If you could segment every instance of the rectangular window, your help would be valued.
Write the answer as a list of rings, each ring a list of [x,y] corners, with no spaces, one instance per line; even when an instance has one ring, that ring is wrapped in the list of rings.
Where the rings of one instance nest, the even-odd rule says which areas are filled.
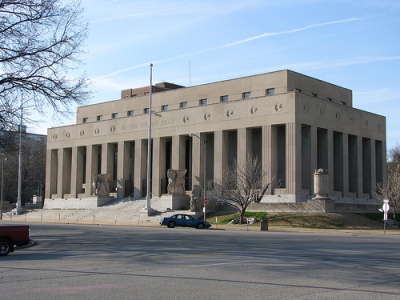
[[[144,108],[143,112],[144,114],[148,114],[149,112],[149,108]]]
[[[101,121],[103,116],[102,115],[98,115],[100,116],[97,116],[97,121]]]
[[[302,91],[303,90],[297,88],[296,87],[295,92],[297,92],[301,93]]]
[[[207,99],[200,99],[199,101],[199,105],[202,106],[207,105]]]
[[[225,96],[220,96],[220,102],[228,102],[228,95],[223,95]]]
[[[84,123],[88,123],[88,118],[86,117],[82,119],[83,124]]]
[[[331,102],[334,100],[330,97],[327,97],[327,100]]]
[[[168,105],[162,105],[161,107],[161,111],[167,111],[168,109]]]
[[[116,119],[118,117],[118,113],[112,113],[111,117],[112,119]]]
[[[318,94],[316,93],[312,93],[313,98],[314,97],[318,97]]]
[[[251,92],[245,92],[242,94],[242,98],[244,99],[247,99],[251,97]]]
[[[275,94],[275,88],[269,88],[267,89],[266,90],[266,94],[265,92],[266,96],[270,96]]]
[[[181,102],[180,104],[180,108],[187,108],[187,102]]]
[[[127,116],[129,117],[133,117],[134,116],[134,112],[135,111],[131,110],[127,112]]]

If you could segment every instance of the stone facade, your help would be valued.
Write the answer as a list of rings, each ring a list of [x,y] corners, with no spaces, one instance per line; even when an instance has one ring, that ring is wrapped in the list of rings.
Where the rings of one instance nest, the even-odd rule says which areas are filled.
[[[188,193],[202,185],[204,176],[203,160],[206,154],[206,176],[208,183],[220,179],[234,160],[245,160],[248,153],[260,157],[264,168],[269,172],[265,182],[271,182],[271,189],[261,202],[284,203],[305,202],[314,196],[314,172],[321,168],[329,173],[329,198],[339,203],[361,203],[370,204],[374,201],[371,194],[377,183],[385,181],[386,159],[386,117],[353,108],[351,90],[288,70],[274,72],[190,87],[184,87],[167,83],[158,84],[152,91],[152,161],[151,184],[152,195],[159,197],[167,193],[167,169],[186,170],[185,188]],[[110,197],[122,198],[130,195],[136,198],[143,198],[146,192],[148,127],[149,87],[122,91],[120,100],[79,107],[77,111],[77,121],[75,125],[48,129],[45,208],[55,208],[60,200],[65,208],[65,202],[74,199],[84,201],[95,196],[91,179],[95,174],[110,174]],[[204,153],[202,140],[207,142],[207,149]],[[190,132],[196,134],[199,138],[189,137]]]

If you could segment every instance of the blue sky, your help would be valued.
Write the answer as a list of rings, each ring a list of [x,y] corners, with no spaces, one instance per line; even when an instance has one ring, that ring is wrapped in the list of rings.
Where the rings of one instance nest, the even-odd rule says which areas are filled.
[[[387,116],[387,148],[400,144],[400,26],[400,0],[199,0],[82,0],[85,11],[84,16],[89,23],[89,37],[86,44],[83,69],[91,80],[91,88],[95,93],[88,104],[120,99],[120,90],[149,85],[149,64],[153,62],[153,82],[167,81],[188,86],[285,69],[289,69],[353,90],[353,107]],[[75,124],[75,116],[70,119],[64,119],[62,123],[55,121],[35,131],[46,134],[46,127]]]

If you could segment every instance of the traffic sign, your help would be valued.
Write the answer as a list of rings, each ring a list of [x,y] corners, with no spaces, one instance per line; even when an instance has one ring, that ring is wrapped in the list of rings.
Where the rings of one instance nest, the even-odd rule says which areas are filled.
[[[208,204],[209,200],[208,202],[208,198],[204,198],[204,204]]]
[[[389,204],[389,200],[385,199],[384,202],[383,206],[382,204],[382,209],[384,213],[384,219],[386,222],[387,218],[387,214],[390,208]]]

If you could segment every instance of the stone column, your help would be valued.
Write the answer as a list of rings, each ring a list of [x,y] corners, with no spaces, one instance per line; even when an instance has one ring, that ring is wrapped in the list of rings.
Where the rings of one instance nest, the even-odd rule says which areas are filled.
[[[266,175],[263,179],[263,186],[270,184],[270,190],[266,193],[271,193],[271,189],[275,188],[276,186],[276,176],[273,176],[272,171],[272,164],[273,166],[272,157],[272,131],[271,125],[264,125],[266,126],[262,126],[262,168],[265,173],[266,171]],[[274,177],[274,182],[272,181],[273,179]]]
[[[135,154],[134,161],[135,159],[134,182],[134,197],[137,198],[142,198],[143,196],[143,180],[145,180],[147,175],[147,140],[135,140]]]
[[[186,136],[177,135],[172,137],[172,157],[171,168],[177,170],[181,170],[185,168],[185,144]]]
[[[221,182],[224,173],[227,169],[228,160],[228,156],[227,149],[229,137],[227,132],[221,130],[219,131],[214,132],[214,181],[217,182]]]
[[[153,171],[152,190],[153,196],[159,197],[163,194],[162,188],[162,184],[161,180],[164,176],[162,175],[166,174],[166,146],[165,139],[158,137],[153,139],[153,160],[152,167]]]
[[[203,175],[204,177],[202,165],[203,165],[201,157],[203,156],[202,152],[203,152],[202,144],[201,140],[196,137],[192,137],[192,174],[190,175],[192,178],[192,190],[193,190],[195,194],[199,195],[203,185],[203,177]]]
[[[287,180],[286,184],[287,194],[296,194],[299,190],[299,186],[301,189],[301,183],[300,178],[301,174],[301,167],[296,159],[296,153],[301,153],[301,143],[296,143],[296,127],[295,123],[286,123],[286,154],[287,152],[286,159],[286,176]],[[299,176],[295,175],[300,172]],[[296,181],[296,177],[300,179],[297,180]]]
[[[244,128],[239,128],[237,131],[238,136],[237,137],[237,144],[238,142],[237,149],[238,149],[237,160],[239,166],[243,164],[244,163],[246,163],[248,156],[251,156],[252,150],[252,142],[251,138],[252,138],[250,129]]]
[[[117,198],[121,198],[125,197],[125,182],[129,177],[129,143],[124,141],[120,141],[119,143],[118,141],[118,157],[117,166],[118,164],[117,171]]]
[[[77,196],[77,185],[78,177],[77,179],[78,167],[78,148],[76,147],[72,147],[71,164],[71,180],[70,197],[72,198],[76,198]]]
[[[90,197],[92,194],[92,175],[94,174],[93,169],[93,145],[87,145],[86,150],[86,174],[85,193],[85,197]]]
[[[347,133],[343,133],[343,196],[348,198],[349,194],[349,147],[348,140],[349,138]]]

